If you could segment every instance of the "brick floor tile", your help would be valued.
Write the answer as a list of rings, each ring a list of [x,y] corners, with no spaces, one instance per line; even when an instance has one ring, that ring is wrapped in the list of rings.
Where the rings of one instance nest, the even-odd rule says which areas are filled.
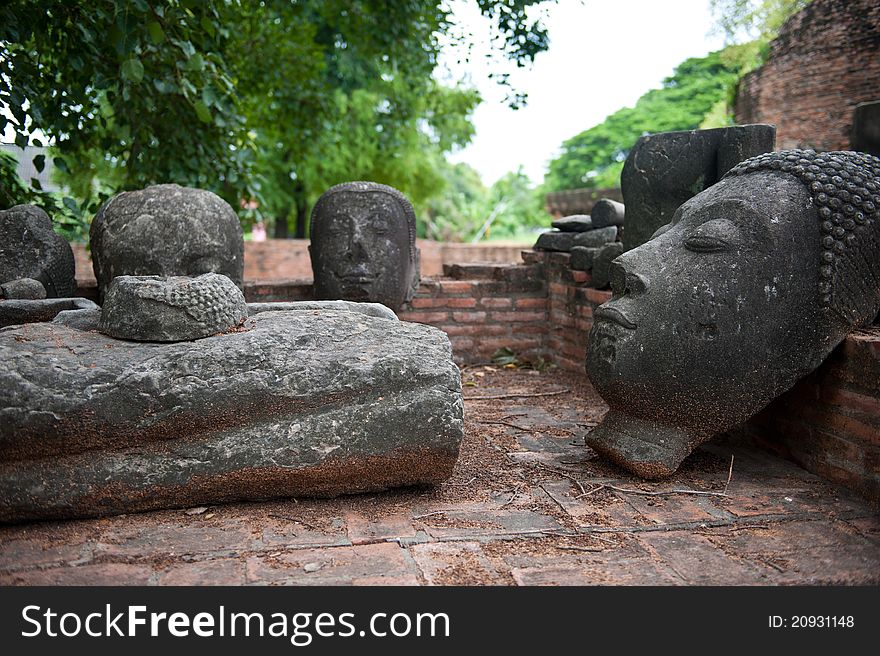
[[[743,585],[768,583],[768,568],[759,566],[752,562],[727,555],[724,551],[705,537],[685,531],[652,531],[638,534],[637,539],[654,551],[687,585]]]
[[[375,584],[384,583],[395,585],[405,581],[411,581],[416,572],[415,565],[402,548],[394,543],[379,543],[366,545],[333,547],[314,549],[305,549],[281,553],[247,557],[247,581],[251,584],[312,585],[350,585],[368,580]]]
[[[370,516],[354,511],[350,511],[345,514],[344,518],[348,533],[348,537],[352,544],[362,544],[386,540],[390,538],[411,538],[415,536],[416,531],[409,516],[403,514],[377,515]]]
[[[0,570],[29,568],[30,566],[66,563],[74,563],[78,564],[91,559],[91,543],[75,541],[68,543],[46,544],[45,540],[37,539],[22,539],[18,540],[11,540],[0,543]]]
[[[172,556],[195,555],[212,553],[225,554],[246,552],[254,548],[255,542],[252,531],[239,523],[228,520],[215,521],[201,519],[194,516],[185,518],[174,524],[164,524],[157,526],[139,525],[132,529],[115,532],[107,531],[95,548],[95,557],[105,557],[139,559],[153,559]]]
[[[64,567],[49,569],[38,569],[4,574],[0,574],[0,585],[26,585],[30,586],[51,585],[85,586],[92,585],[146,585],[150,581],[153,571],[149,565],[138,565],[123,563],[103,563],[71,567]]]
[[[244,565],[240,559],[234,558],[182,563],[173,565],[158,574],[157,585],[163,585],[188,586],[192,585],[207,586],[230,585],[242,585],[245,581]]]
[[[444,585],[448,584],[463,585],[493,585],[510,584],[510,579],[497,571],[483,551],[479,543],[457,541],[416,545],[408,549],[429,585]]]

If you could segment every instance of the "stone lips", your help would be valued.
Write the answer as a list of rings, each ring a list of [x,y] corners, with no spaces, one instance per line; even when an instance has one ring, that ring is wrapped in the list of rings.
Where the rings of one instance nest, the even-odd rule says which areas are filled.
[[[120,276],[113,279],[108,289],[102,309],[101,330],[112,337],[131,340],[169,342],[199,339],[241,325],[248,316],[248,310],[242,291],[226,276],[212,273],[194,277]]]
[[[449,477],[456,461],[463,430],[460,374],[452,361],[449,340],[439,329],[347,312],[264,312],[251,319],[248,331],[214,336],[193,343],[149,344],[122,341],[52,323],[21,325],[0,333],[0,357],[7,365],[0,375],[0,521],[101,515],[238,500],[290,496],[324,496],[380,490],[395,486],[439,483]]]
[[[49,298],[63,298],[73,296],[76,290],[74,257],[70,246],[64,238],[54,232],[50,218],[41,208],[31,205],[18,205],[0,212],[0,283],[29,277],[42,283]]]
[[[211,192],[172,184],[149,186],[142,190],[121,193],[107,201],[99,210],[90,228],[90,243],[93,266],[98,285],[99,297],[103,298],[112,279],[120,275],[194,276],[211,272],[224,274],[240,287],[243,282],[243,235],[238,217],[229,204]]]

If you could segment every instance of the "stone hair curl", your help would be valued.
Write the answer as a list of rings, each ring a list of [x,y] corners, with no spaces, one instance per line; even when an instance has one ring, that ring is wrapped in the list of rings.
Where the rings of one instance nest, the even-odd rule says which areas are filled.
[[[403,193],[391,186],[369,181],[354,181],[336,185],[324,192],[314,206],[311,215],[311,224],[314,225],[315,217],[320,215],[323,206],[327,199],[339,192],[380,192],[385,193],[397,200],[403,211],[407,224],[409,241],[410,261],[416,263],[416,219],[413,206]]]
[[[740,163],[730,170],[725,177],[743,175],[759,171],[777,171],[794,175],[805,185],[818,209],[821,235],[821,259],[819,267],[819,298],[821,306],[833,310],[854,326],[869,322],[877,315],[880,304],[880,159],[867,154],[850,151],[816,152],[812,150],[783,150],[754,157]]]

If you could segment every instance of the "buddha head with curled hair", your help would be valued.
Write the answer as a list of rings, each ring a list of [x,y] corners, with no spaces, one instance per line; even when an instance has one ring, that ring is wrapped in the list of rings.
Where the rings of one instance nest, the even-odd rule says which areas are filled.
[[[394,310],[410,300],[419,282],[419,260],[415,242],[416,232],[415,215],[411,204],[401,192],[389,186],[371,182],[350,182],[332,187],[319,198],[312,211],[310,252],[314,277],[315,298],[321,300],[345,300],[381,303]]]
[[[698,444],[744,421],[817,367],[852,329],[871,323],[880,311],[880,159],[860,153],[789,150],[761,155],[738,164],[718,183],[684,203],[650,241],[618,257],[612,265],[612,299],[595,311],[587,361],[589,377],[612,410],[588,438],[589,446],[642,477],[656,478],[671,474]]]

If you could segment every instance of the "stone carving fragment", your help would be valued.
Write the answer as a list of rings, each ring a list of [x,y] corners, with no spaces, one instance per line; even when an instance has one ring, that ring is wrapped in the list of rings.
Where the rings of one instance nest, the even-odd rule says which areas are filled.
[[[248,316],[248,309],[242,292],[227,276],[210,273],[195,277],[118,276],[112,280],[102,306],[101,331],[117,339],[166,342],[194,340],[242,325]]]
[[[137,191],[121,193],[107,201],[98,211],[90,229],[90,244],[94,271],[98,284],[99,297],[102,301],[112,279],[117,276],[196,276],[206,273],[219,273],[227,276],[239,287],[243,281],[243,235],[239,219],[228,203],[209,191],[184,187],[174,184],[160,184]]]
[[[588,376],[612,410],[586,440],[592,448],[643,478],[669,476],[698,444],[746,420],[819,365],[852,329],[872,322],[880,310],[880,159],[862,153],[789,150],[754,157],[734,166],[722,180],[684,203],[650,241],[616,258],[611,265],[613,298],[595,311],[587,361]]]
[[[419,258],[416,246],[416,227],[414,211],[410,202],[401,192],[391,187],[371,182],[350,182],[333,187],[322,195],[314,206],[311,217],[311,243],[309,247],[314,277],[315,298],[319,300],[344,300],[381,303],[395,311],[412,298],[419,282]]]
[[[55,298],[73,297],[76,289],[74,256],[71,247],[64,238],[54,232],[50,218],[42,209],[33,205],[18,205],[0,212],[0,283],[8,283],[27,278],[37,281],[44,287],[44,297]],[[39,293],[35,288],[29,287],[33,290],[27,298],[34,299]]]
[[[747,158],[774,150],[775,126],[756,124],[713,129],[658,133],[641,137],[629,153],[621,175],[621,187],[626,207],[626,228],[623,242],[626,251],[646,242],[659,227],[668,223],[679,206],[690,198],[719,181],[733,166]]]

